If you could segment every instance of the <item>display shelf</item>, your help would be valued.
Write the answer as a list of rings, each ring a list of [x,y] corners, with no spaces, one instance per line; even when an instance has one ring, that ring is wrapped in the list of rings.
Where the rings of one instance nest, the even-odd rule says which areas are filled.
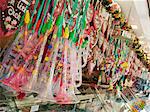
[[[92,89],[88,89],[86,90],[93,93],[91,94],[82,94],[82,91],[80,91],[80,95],[78,92],[77,96],[79,100],[80,98],[80,102],[77,104],[77,108],[81,110],[88,110],[88,107],[85,106],[88,105],[86,106],[90,105],[93,105],[93,107],[91,106],[89,109],[92,108],[97,108],[100,106],[97,106],[103,104],[104,101],[106,106],[107,105],[108,105],[110,102],[111,103],[113,107],[109,106],[104,107],[108,109],[106,110],[111,110],[111,108],[117,112],[118,112],[123,109],[129,109],[125,106],[129,103],[125,103],[123,99],[122,98],[121,102],[116,101],[117,96],[116,98],[114,95],[114,91],[107,91],[106,89],[102,89],[100,88],[96,90],[94,90],[93,86],[92,88],[89,86]],[[45,105],[46,107],[46,105],[52,108],[54,108],[54,106],[58,106],[58,104],[50,102],[51,101],[42,100],[37,98],[32,95],[31,95],[27,97],[23,100],[17,100],[15,99],[14,101],[8,100],[9,101],[9,105],[12,109],[16,109],[21,110],[29,108],[29,111],[31,107],[35,105],[39,105],[41,107]],[[5,104],[5,102],[3,102],[7,100],[1,100],[1,102],[0,104]],[[147,105],[149,105],[148,100],[147,101]],[[60,107],[59,108],[65,109],[66,108]],[[15,100],[15,104],[14,106],[14,102]],[[73,108],[70,110],[69,110],[70,112]],[[88,86],[87,83],[86,86]],[[95,92],[97,91],[98,93]],[[107,102],[108,104],[107,104],[106,103]],[[68,108],[70,108],[69,106]]]

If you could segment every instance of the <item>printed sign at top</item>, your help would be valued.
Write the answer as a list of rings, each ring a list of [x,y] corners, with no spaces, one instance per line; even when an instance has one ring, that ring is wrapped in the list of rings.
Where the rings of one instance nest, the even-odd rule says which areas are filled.
[[[28,5],[29,5],[29,2],[25,0],[9,0],[8,2],[7,9],[5,9],[2,13],[2,28],[4,32],[8,32],[8,31],[17,29],[20,22],[21,18],[24,14],[26,10]]]

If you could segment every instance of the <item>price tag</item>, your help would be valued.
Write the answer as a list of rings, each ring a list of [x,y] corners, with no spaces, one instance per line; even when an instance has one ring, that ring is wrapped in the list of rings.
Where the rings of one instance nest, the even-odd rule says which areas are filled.
[[[34,105],[33,107],[32,105],[30,112],[35,112],[39,110],[39,105]]]

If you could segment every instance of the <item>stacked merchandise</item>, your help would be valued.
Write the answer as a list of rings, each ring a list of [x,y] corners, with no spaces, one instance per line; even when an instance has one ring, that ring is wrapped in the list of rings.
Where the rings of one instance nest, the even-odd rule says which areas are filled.
[[[22,99],[26,97],[28,93],[37,93],[37,98],[44,101],[49,101],[60,104],[75,104],[81,102],[76,96],[75,90],[82,85],[95,83],[94,90],[98,96],[98,99],[102,99],[98,90],[97,87],[100,87],[109,91],[116,93],[119,99],[123,95],[122,91],[126,88],[132,88],[136,81],[134,80],[137,76],[145,79],[148,78],[148,72],[143,71],[144,65],[138,59],[135,53],[131,50],[132,40],[136,36],[130,32],[132,30],[124,16],[119,5],[115,2],[111,0],[96,1],[94,0],[76,0],[72,1],[66,0],[38,0],[28,1],[22,0],[14,3],[14,0],[10,0],[7,8],[2,13],[7,16],[7,12],[10,18],[3,16],[3,29],[8,31],[17,29],[15,35],[15,39],[9,48],[2,49],[1,56],[2,60],[0,64],[0,82],[16,91],[15,96],[20,99]],[[20,15],[16,16],[15,12],[11,16],[11,8],[18,8],[16,11]],[[10,22],[13,24],[18,25],[10,28]],[[13,15],[13,21],[17,19],[19,20],[12,23],[11,18]],[[145,103],[142,99],[141,101]],[[147,88],[143,90],[149,89]]]

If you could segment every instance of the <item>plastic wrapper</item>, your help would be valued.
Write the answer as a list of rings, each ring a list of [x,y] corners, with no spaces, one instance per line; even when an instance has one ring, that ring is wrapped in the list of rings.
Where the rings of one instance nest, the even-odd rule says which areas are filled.
[[[42,37],[38,39],[40,40],[35,42],[37,42],[36,46],[31,45],[30,41],[21,51],[14,60],[13,63],[12,70],[10,70],[8,74],[9,74],[9,77],[4,79],[1,81],[2,83],[7,85],[10,86],[17,91],[20,91],[22,86],[24,86],[28,81],[31,76],[32,72],[34,69],[36,65],[32,63],[36,63],[37,59],[35,58],[38,57],[40,51],[40,47],[43,41]],[[26,50],[26,46],[28,49],[29,50]],[[32,49],[31,52],[29,49]],[[30,51],[30,53],[28,52]]]

